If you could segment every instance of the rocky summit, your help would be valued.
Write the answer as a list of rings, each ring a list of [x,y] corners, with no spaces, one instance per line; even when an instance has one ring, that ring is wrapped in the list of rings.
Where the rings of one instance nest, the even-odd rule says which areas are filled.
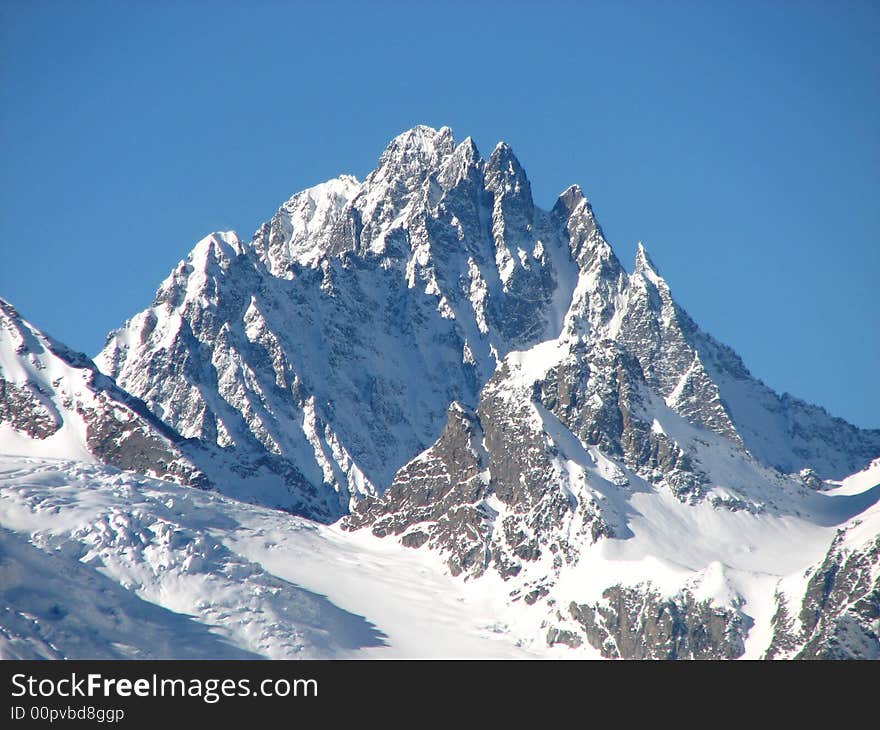
[[[345,175],[295,194],[246,242],[230,231],[205,236],[162,283],[151,306],[111,333],[94,363],[52,342],[3,304],[0,446],[45,442],[76,414],[77,454],[128,470],[215,490],[238,500],[280,509],[333,527],[335,539],[388,541],[426,555],[458,580],[490,587],[516,645],[614,658],[880,657],[880,431],[859,429],[787,394],[779,395],[753,376],[735,352],[702,330],[676,302],[669,285],[641,243],[631,272],[617,258],[580,187],[567,188],[548,211],[536,206],[525,170],[508,145],[500,142],[485,159],[469,137],[457,143],[450,129],[418,126],[394,138],[364,181]],[[48,353],[67,370],[60,376],[40,365]]]

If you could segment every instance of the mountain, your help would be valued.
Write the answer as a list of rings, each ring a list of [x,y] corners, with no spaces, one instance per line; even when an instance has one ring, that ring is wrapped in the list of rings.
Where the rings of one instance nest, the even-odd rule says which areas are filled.
[[[198,655],[321,656],[385,655],[578,656],[621,658],[880,658],[880,431],[859,429],[754,378],[735,352],[705,333],[675,301],[669,285],[641,244],[631,273],[617,259],[580,187],[568,188],[548,211],[535,206],[526,174],[510,147],[501,142],[485,160],[469,138],[457,144],[450,130],[419,126],[393,139],[363,183],[346,175],[296,194],[247,243],[230,231],[204,237],[160,286],[153,304],[110,334],[94,364],[37,332],[7,306],[1,364],[0,451],[31,457],[5,457],[0,482],[9,561],[46,575],[64,556],[108,566],[101,574],[132,590],[114,599],[123,618],[144,610],[140,600],[192,616],[202,628],[168,623],[172,632],[194,632]],[[52,620],[23,583],[17,590],[8,651],[46,655],[55,639],[20,618],[34,613]],[[73,607],[66,643],[79,626],[102,626],[101,619]],[[124,620],[118,642],[138,655],[150,652],[133,639]],[[69,504],[70,520],[55,518],[46,505]],[[23,533],[52,560],[19,545]],[[160,612],[149,616],[155,631],[171,619]],[[72,645],[67,655],[112,649]],[[200,493],[167,484],[168,479],[203,487]],[[80,460],[46,463],[45,455]]]
[[[665,435],[652,432],[652,420],[621,419],[620,397],[648,398],[696,426],[718,434],[762,465],[790,473],[809,469],[819,478],[841,478],[862,468],[880,452],[880,431],[862,431],[790,396],[779,396],[750,374],[736,354],[699,329],[673,299],[668,286],[641,247],[633,274],[626,272],[605,239],[587,200],[576,186],[565,191],[549,212],[534,205],[527,175],[508,145],[500,143],[485,161],[469,138],[456,145],[451,130],[418,126],[394,139],[363,183],[345,175],[292,196],[247,244],[232,233],[216,233],[203,239],[161,285],[152,305],[110,335],[97,365],[182,435],[288,461],[324,499],[306,515],[332,521],[363,499],[384,494],[401,468],[439,439],[451,404],[477,409],[482,389],[505,369],[505,357],[557,339],[573,363],[563,364],[551,386],[563,388],[550,410],[567,409],[583,442],[604,447],[641,471],[661,469],[676,489],[694,491],[703,477],[691,468],[688,454]],[[568,395],[595,399],[594,413]],[[602,375],[585,382],[592,366]]]
[[[203,484],[206,477],[182,451],[179,437],[146,409],[142,403],[120,389],[108,378],[100,373],[88,357],[73,351],[35,328],[20,316],[11,304],[0,298],[0,447],[7,453],[102,462],[124,469],[148,472],[155,476],[176,479],[185,484]]]
[[[161,286],[153,306],[112,334],[97,361],[100,367],[183,435],[280,455],[290,460],[314,485],[324,487],[331,519],[343,515],[358,498],[385,490],[400,467],[438,437],[449,404],[457,399],[473,405],[501,355],[552,335],[575,273],[565,244],[546,216],[532,206],[525,175],[507,147],[500,146],[486,164],[468,139],[456,147],[449,131],[420,127],[394,140],[364,184],[346,176],[297,194],[245,245],[233,234],[215,234],[202,241]]]
[[[254,454],[235,449],[220,449],[216,444],[184,438],[154,415],[143,402],[117,386],[111,379],[99,372],[94,363],[85,355],[72,350],[27,322],[10,303],[0,298],[0,453],[96,462],[190,486],[214,489],[291,511],[307,511],[315,501],[314,489],[286,462],[270,454]]]

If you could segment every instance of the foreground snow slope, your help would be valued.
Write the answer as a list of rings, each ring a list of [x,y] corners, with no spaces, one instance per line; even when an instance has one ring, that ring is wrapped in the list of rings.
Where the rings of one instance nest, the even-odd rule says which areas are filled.
[[[7,658],[254,658],[394,657],[399,656],[504,657],[529,656],[494,628],[493,611],[484,591],[474,591],[444,574],[428,556],[370,538],[352,539],[338,530],[269,509],[253,507],[213,494],[85,462],[0,457],[0,657]]]
[[[60,657],[245,657],[290,658],[325,657],[597,657],[601,653],[585,642],[567,647],[565,629],[545,603],[522,601],[521,585],[489,572],[478,580],[452,577],[434,551],[409,549],[395,541],[378,539],[364,530],[353,533],[201,491],[91,463],[23,457],[0,457],[0,656],[5,658]],[[878,542],[880,465],[826,493],[816,493],[803,515],[716,510],[705,502],[687,505],[669,495],[646,490],[626,493],[628,537],[588,543],[573,568],[562,573],[549,598],[555,606],[586,605],[610,586],[639,587],[649,583],[661,595],[674,596],[683,588],[722,612],[733,604],[744,617],[744,657],[792,656],[807,642],[802,626],[788,626],[783,641],[778,625],[779,601],[785,601],[790,614],[801,614],[811,577],[834,556],[853,556]],[[880,646],[859,635],[861,654],[880,657]],[[876,559],[867,561],[868,580],[877,581]]]

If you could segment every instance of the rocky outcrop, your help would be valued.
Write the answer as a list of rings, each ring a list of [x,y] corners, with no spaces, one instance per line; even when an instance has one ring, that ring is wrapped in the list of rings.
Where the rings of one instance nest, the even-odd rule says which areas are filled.
[[[867,525],[858,520],[837,533],[823,561],[807,571],[808,580],[796,616],[791,609],[792,601],[778,591],[776,596],[777,609],[773,621],[773,638],[767,652],[767,658],[826,659],[880,659],[880,536],[873,527],[878,525],[876,510],[866,518]]]
[[[143,402],[120,389],[83,354],[74,352],[28,323],[9,303],[0,299],[0,427],[7,426],[15,438],[30,440],[24,452],[31,455],[96,460],[114,467],[201,488],[211,488],[233,493],[239,498],[329,520],[339,511],[338,501],[327,505],[327,494],[318,491],[286,458],[270,453],[223,449],[209,442],[186,439],[156,417]],[[0,452],[22,448],[22,441],[12,441],[8,447],[0,436]]]
[[[451,572],[456,576],[464,571],[481,574],[491,560],[491,531],[486,524],[491,518],[483,502],[491,493],[488,468],[488,456],[483,446],[483,432],[476,414],[457,403],[450,408],[446,426],[438,442],[423,455],[403,467],[383,497],[368,497],[360,502],[352,513],[343,520],[343,527],[354,530],[368,525],[376,536],[399,535],[402,543],[411,547],[420,547],[426,543],[445,554]]]
[[[57,456],[87,454],[111,466],[163,478],[170,478],[188,485],[203,486],[208,482],[201,470],[185,456],[178,444],[180,437],[149,412],[143,403],[120,390],[96,368],[86,356],[72,351],[33,327],[7,302],[0,299],[0,424],[7,423],[16,433],[34,440],[33,452],[38,454],[45,448],[48,455]]]
[[[497,393],[492,398],[494,378],[476,413],[455,403],[450,410],[446,428],[435,445],[401,469],[391,487],[383,496],[362,500],[341,523],[348,530],[369,527],[376,536],[400,536],[402,543],[416,548],[425,544],[443,555],[452,574],[464,573],[477,577],[491,567],[506,579],[518,575],[525,564],[534,563],[546,552],[555,568],[573,560],[582,544],[613,533],[594,500],[585,490],[578,495],[560,482],[556,450],[533,425],[534,416],[515,410]],[[552,584],[552,572],[541,585]]]
[[[535,385],[536,395],[542,404],[556,415],[564,425],[584,443],[594,445],[613,458],[617,458],[650,481],[669,485],[680,498],[698,497],[707,479],[680,445],[653,427],[646,401],[647,385],[639,363],[633,357],[610,341],[599,342],[579,341],[572,346],[568,355]]]
[[[62,424],[59,414],[33,384],[27,383],[19,385],[0,378],[0,423],[6,422],[15,430],[35,439],[44,439],[58,431]]]
[[[744,653],[744,639],[751,620],[735,609],[715,607],[709,600],[697,601],[691,593],[684,592],[672,597],[663,597],[660,593],[645,587],[625,587],[617,585],[604,590],[601,601],[593,605],[572,603],[567,607],[571,617],[580,627],[587,641],[606,658],[642,659],[734,659]],[[571,642],[570,635],[552,628],[548,633],[548,643],[553,644],[564,638]]]

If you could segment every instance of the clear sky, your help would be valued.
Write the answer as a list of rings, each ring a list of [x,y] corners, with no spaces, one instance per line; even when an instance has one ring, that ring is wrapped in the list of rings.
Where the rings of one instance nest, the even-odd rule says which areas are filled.
[[[0,289],[34,324],[93,356],[109,330],[149,304],[159,283],[197,240],[213,230],[235,229],[246,239],[293,192],[344,172],[364,177],[390,138],[417,123],[451,126],[459,140],[470,134],[485,155],[500,138],[510,142],[528,173],[538,205],[548,207],[571,182],[582,185],[616,251],[631,270],[637,241],[642,239],[678,299],[702,327],[737,350],[755,375],[779,391],[792,392],[862,426],[880,427],[880,77],[879,2],[480,2],[266,2],[2,0],[0,18]]]

